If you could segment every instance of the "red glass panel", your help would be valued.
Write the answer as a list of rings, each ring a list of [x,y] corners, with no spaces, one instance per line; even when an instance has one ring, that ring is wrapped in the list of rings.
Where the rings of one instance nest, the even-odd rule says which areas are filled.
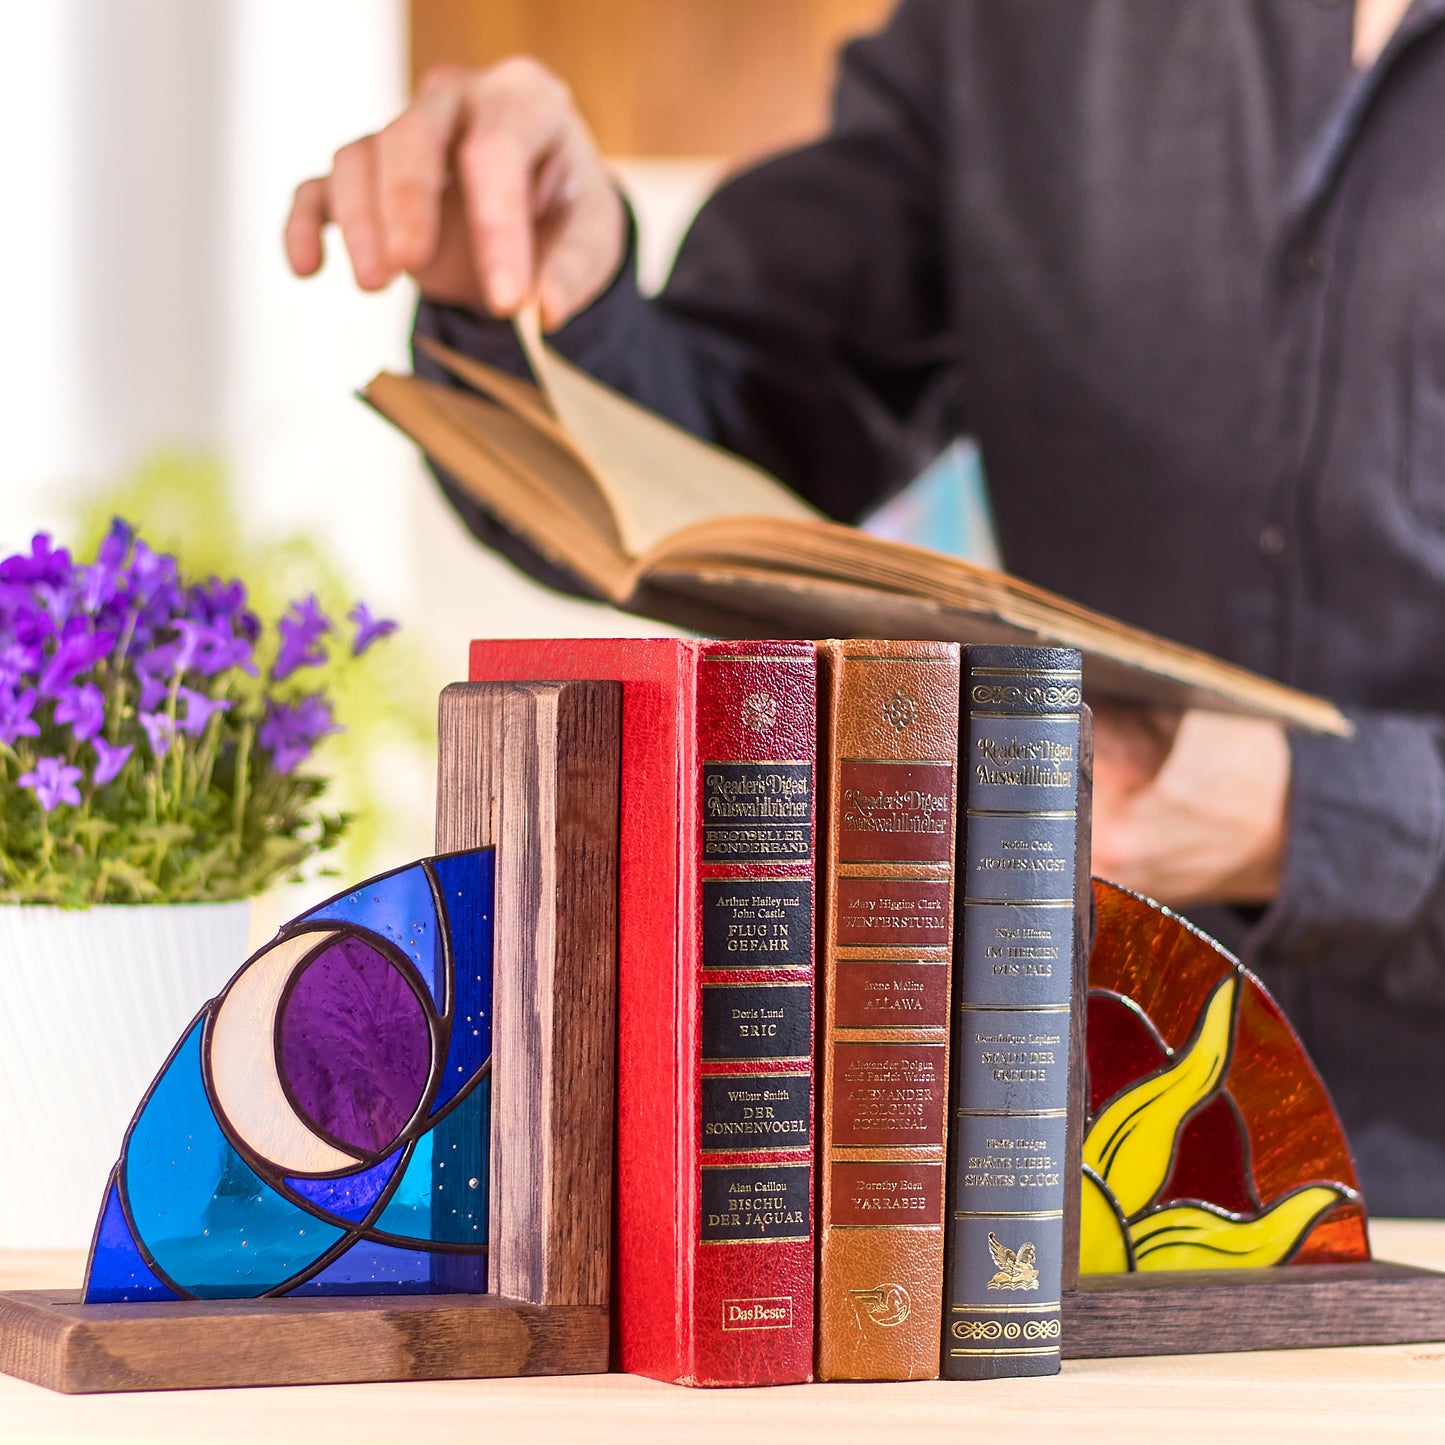
[[[1197,1200],[1211,1202],[1233,1213],[1247,1215],[1257,1212],[1259,1205],[1252,1185],[1243,1123],[1229,1098],[1218,1094],[1186,1121],[1176,1146],[1173,1167],[1160,1197],[1167,1200]]]
[[[1158,906],[1114,886],[1094,880],[1099,925],[1089,967],[1089,987],[1114,991],[1136,1002],[1171,1050],[1188,1042],[1198,1022],[1200,1012],[1218,984],[1236,965],[1213,943]]]
[[[1165,1047],[1143,1015],[1117,994],[1091,988],[1088,996],[1086,1033],[1088,1058],[1089,1114],[1094,1117],[1108,1101],[1132,1083],[1162,1067],[1169,1057]]]

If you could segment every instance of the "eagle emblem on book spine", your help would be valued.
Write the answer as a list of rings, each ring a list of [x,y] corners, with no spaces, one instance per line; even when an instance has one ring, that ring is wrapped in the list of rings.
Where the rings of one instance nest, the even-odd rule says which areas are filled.
[[[988,1235],[988,1246],[997,1271],[986,1287],[991,1290],[1037,1290],[1039,1274],[1036,1264],[1036,1248],[1032,1242],[1025,1242],[1017,1252],[1001,1243],[991,1230]]]

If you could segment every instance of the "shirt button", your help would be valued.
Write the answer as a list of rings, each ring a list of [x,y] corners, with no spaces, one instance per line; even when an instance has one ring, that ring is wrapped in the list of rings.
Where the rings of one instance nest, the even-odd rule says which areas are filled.
[[[1261,553],[1268,557],[1277,557],[1283,554],[1286,548],[1286,539],[1283,531],[1279,526],[1271,525],[1264,528],[1258,536],[1258,546]]]
[[[1329,271],[1330,259],[1325,251],[1311,247],[1299,247],[1290,252],[1288,264],[1290,272],[1299,277],[1316,279],[1324,277]]]

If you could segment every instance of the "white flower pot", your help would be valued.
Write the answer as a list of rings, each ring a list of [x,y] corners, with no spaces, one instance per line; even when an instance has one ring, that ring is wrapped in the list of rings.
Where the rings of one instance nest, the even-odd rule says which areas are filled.
[[[248,902],[141,906],[103,906],[78,912],[45,906],[0,905],[0,1248],[88,1248],[109,1172],[119,1156],[123,1135],[148,1086],[189,1022],[247,958],[249,937]]]

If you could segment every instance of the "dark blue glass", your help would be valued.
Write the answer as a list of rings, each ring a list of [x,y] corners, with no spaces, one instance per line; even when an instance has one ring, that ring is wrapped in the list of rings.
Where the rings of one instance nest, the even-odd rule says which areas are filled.
[[[445,912],[445,923],[451,939],[454,971],[453,990],[455,1002],[447,1057],[432,1111],[437,1112],[469,1085],[491,1053],[494,890],[494,851],[439,857],[432,862]]]
[[[372,1168],[353,1174],[327,1179],[286,1178],[285,1184],[298,1195],[335,1216],[357,1222],[361,1221],[373,1207],[403,1159],[406,1150],[399,1149]]]
[[[369,881],[353,891],[328,901],[300,919],[301,924],[325,921],[349,924],[374,932],[399,948],[414,964],[430,992],[439,1012],[444,1006],[444,984],[439,966],[440,936],[431,885],[424,864],[418,863]]]
[[[174,1300],[182,1297],[157,1277],[140,1253],[124,1215],[116,1183],[111,1180],[98,1229],[86,1282],[85,1299],[87,1303],[107,1303],[137,1301]]]
[[[314,1277],[286,1293],[291,1296],[324,1295],[419,1294],[455,1292],[480,1293],[486,1290],[486,1260],[484,1255],[450,1255],[418,1249],[412,1250],[362,1239],[341,1254]]]
[[[135,1230],[152,1257],[167,1276],[202,1298],[260,1296],[306,1268],[342,1238],[343,1232],[288,1201],[258,1177],[225,1137],[206,1097],[201,1068],[202,1021],[197,1021],[160,1077],[129,1134],[121,1167]]]

